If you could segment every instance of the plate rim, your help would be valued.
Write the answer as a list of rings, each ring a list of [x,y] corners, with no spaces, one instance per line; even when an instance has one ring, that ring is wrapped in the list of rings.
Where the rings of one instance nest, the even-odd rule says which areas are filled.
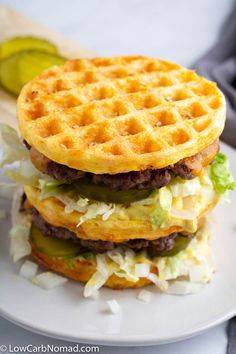
[[[144,339],[139,334],[137,337],[131,336],[124,338],[116,339],[119,337],[115,334],[109,334],[106,339],[104,336],[102,339],[100,334],[96,339],[96,335],[94,333],[90,336],[83,335],[79,336],[69,336],[56,332],[49,330],[45,330],[36,325],[33,326],[28,324],[24,321],[16,318],[0,308],[0,315],[1,317],[18,326],[33,333],[41,335],[59,340],[69,341],[74,343],[78,341],[83,344],[87,344],[118,347],[119,346],[125,347],[136,346],[140,347],[143,346],[152,346],[173,343],[188,339],[201,334],[206,331],[227,321],[236,315],[236,303],[235,306],[231,306],[229,310],[215,316],[214,320],[210,319],[204,322],[192,330],[183,332],[179,335],[172,337],[165,337],[154,340],[153,335],[147,336],[146,334]]]

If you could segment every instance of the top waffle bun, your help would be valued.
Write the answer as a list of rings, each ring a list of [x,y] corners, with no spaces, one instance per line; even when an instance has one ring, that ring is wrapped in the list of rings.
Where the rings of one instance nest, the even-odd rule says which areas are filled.
[[[152,58],[139,56],[83,59],[69,61],[63,66],[50,68],[25,86],[18,99],[18,111],[19,127],[23,137],[27,142],[50,159],[73,168],[98,174],[106,173],[113,174],[124,172],[163,168],[187,157],[197,154],[218,138],[223,129],[225,120],[225,101],[223,95],[215,84],[176,64]]]

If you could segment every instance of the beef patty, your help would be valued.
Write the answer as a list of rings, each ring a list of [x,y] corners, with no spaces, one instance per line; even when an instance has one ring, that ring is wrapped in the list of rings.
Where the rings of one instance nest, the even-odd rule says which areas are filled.
[[[181,160],[175,164],[161,169],[148,169],[141,171],[133,171],[125,173],[120,173],[112,175],[108,174],[95,174],[74,169],[56,162],[52,161],[32,147],[30,147],[26,141],[25,144],[30,150],[30,156],[33,163],[40,171],[49,175],[62,183],[71,183],[85,177],[95,184],[102,184],[107,186],[111,189],[117,191],[135,189],[160,188],[167,185],[170,181],[173,175],[175,176],[179,176],[184,179],[192,179],[198,175],[203,168],[212,162],[219,148],[219,141],[218,139],[212,143],[212,144],[196,155]]]
[[[64,240],[70,240],[73,242],[80,243],[80,245],[86,249],[94,252],[95,254],[100,253],[104,253],[112,250],[116,247],[122,245],[127,246],[135,251],[139,251],[142,249],[146,249],[156,251],[170,251],[174,246],[176,236],[182,236],[190,238],[194,237],[193,233],[188,235],[180,233],[173,233],[168,236],[160,238],[156,240],[151,241],[143,239],[136,239],[130,240],[125,243],[116,243],[108,241],[96,240],[98,241],[91,240],[87,240],[78,238],[73,232],[65,228],[53,226],[44,219],[34,207],[30,207],[28,210],[32,216],[32,221],[34,226],[40,230],[44,236],[51,237]]]

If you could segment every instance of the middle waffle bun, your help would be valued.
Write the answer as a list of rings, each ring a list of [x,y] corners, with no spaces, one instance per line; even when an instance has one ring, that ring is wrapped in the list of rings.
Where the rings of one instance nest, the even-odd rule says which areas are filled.
[[[135,217],[130,211],[129,216],[115,213],[109,217],[109,219],[105,221],[98,217],[96,219],[88,220],[78,227],[80,218],[82,214],[76,211],[69,214],[64,213],[64,204],[53,196],[42,200],[40,197],[40,190],[34,187],[25,186],[25,191],[28,201],[43,217],[47,222],[55,226],[62,227],[70,230],[75,233],[78,238],[93,240],[100,240],[118,242],[124,242],[128,240],[140,238],[149,240],[153,240],[167,236],[174,232],[194,232],[197,230],[190,229],[188,223],[185,225],[172,224],[167,227],[154,230],[149,219],[141,219],[137,213]],[[219,197],[215,197],[210,203],[200,210],[197,218],[195,227],[196,229],[201,226],[207,213],[215,206]]]

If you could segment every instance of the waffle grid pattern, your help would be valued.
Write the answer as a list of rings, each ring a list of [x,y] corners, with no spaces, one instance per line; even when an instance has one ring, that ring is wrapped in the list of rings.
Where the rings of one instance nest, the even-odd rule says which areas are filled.
[[[225,102],[223,96],[215,84],[200,77],[194,72],[172,63],[144,57],[118,57],[114,58],[100,58],[69,61],[63,67],[53,67],[28,84],[23,90],[18,100],[18,112],[20,129],[24,138],[41,152],[53,160],[71,167],[95,173],[116,173],[149,168],[162,168],[183,158],[198,153],[215,140],[222,133],[225,117]]]

